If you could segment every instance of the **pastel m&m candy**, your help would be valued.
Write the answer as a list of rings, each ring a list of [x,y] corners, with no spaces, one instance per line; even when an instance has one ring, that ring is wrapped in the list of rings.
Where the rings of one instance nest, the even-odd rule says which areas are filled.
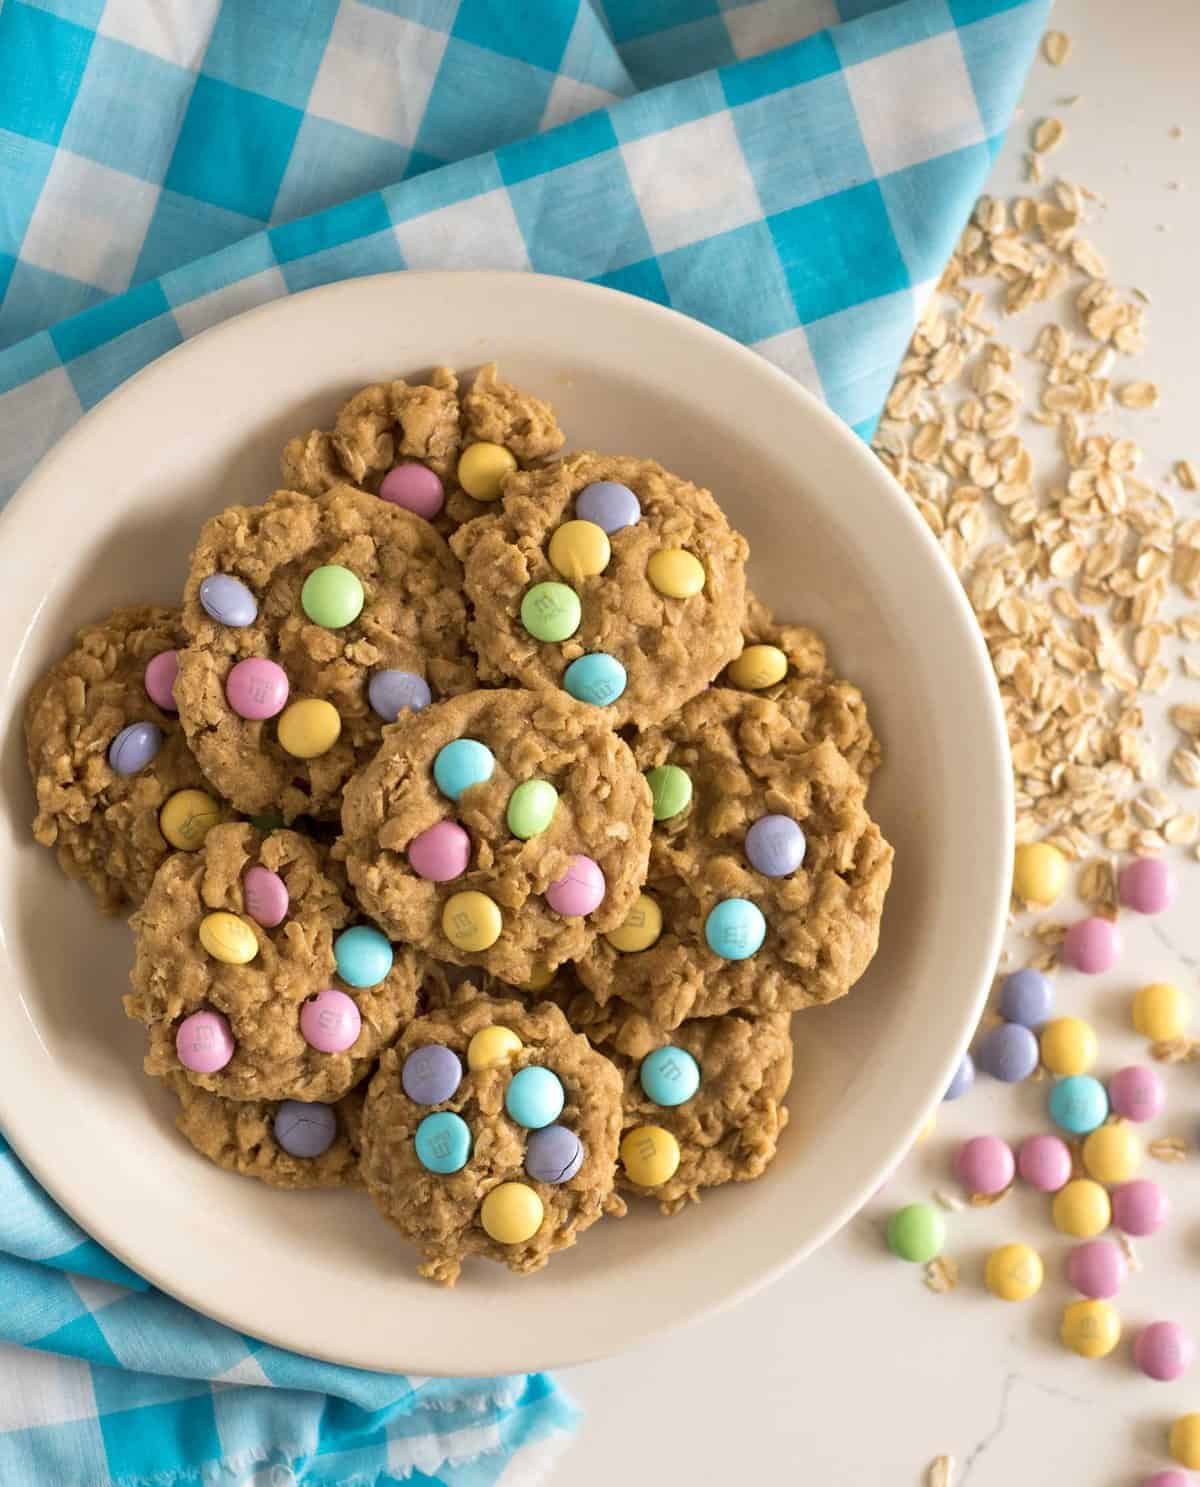
[[[1015,851],[1012,889],[1015,896],[1024,903],[1045,907],[1055,902],[1065,889],[1068,876],[1068,863],[1064,855],[1050,843],[1038,842],[1020,844]]]
[[[1110,970],[1120,957],[1121,943],[1119,930],[1113,922],[1100,916],[1092,916],[1070,926],[1062,942],[1061,954],[1065,963],[1086,974],[1098,974]]]
[[[180,1023],[176,1035],[176,1052],[182,1066],[192,1072],[215,1073],[225,1067],[233,1057],[236,1046],[228,1020],[221,1012],[205,1009],[191,1014]]]
[[[253,960],[258,954],[258,942],[253,930],[236,915],[223,910],[204,915],[199,925],[198,936],[201,946],[213,958],[225,964],[244,965]]]
[[[1131,1179],[1136,1171],[1141,1158],[1141,1143],[1133,1131],[1123,1123],[1105,1124],[1092,1131],[1085,1139],[1082,1152],[1084,1165],[1090,1176],[1108,1185],[1123,1183]]]
[[[973,1086],[975,1075],[975,1066],[971,1055],[968,1051],[963,1056],[953,1074],[942,1101],[954,1101],[962,1097]]]
[[[637,495],[627,486],[617,482],[604,481],[591,483],[581,491],[576,500],[576,512],[579,517],[598,526],[608,535],[640,521],[641,510]]]
[[[1177,884],[1171,868],[1162,858],[1138,858],[1123,867],[1118,876],[1118,896],[1123,905],[1143,914],[1152,915],[1165,911],[1176,900]]]
[[[425,1117],[415,1131],[414,1144],[418,1159],[428,1171],[445,1175],[460,1171],[466,1164],[470,1156],[472,1143],[470,1130],[466,1122],[454,1112],[440,1111]]]
[[[361,1028],[361,1013],[351,997],[338,989],[326,989],[307,999],[302,1006],[299,1020],[301,1033],[307,1043],[319,1052],[334,1053],[346,1051],[357,1041]]]
[[[687,808],[691,801],[693,789],[690,777],[681,767],[668,764],[649,769],[646,774],[646,779],[651,791],[653,816],[656,821],[671,819]]]
[[[629,1180],[638,1186],[651,1188],[661,1186],[673,1177],[678,1169],[681,1156],[677,1139],[671,1132],[660,1126],[643,1125],[632,1128],[622,1139],[619,1150],[620,1159]]]
[[[1027,1244],[1014,1243],[1002,1246],[989,1254],[985,1266],[985,1284],[991,1293],[1001,1299],[1009,1301],[1022,1301],[1031,1298],[1041,1289],[1044,1277],[1044,1267],[1040,1255]]]
[[[286,917],[290,902],[288,890],[282,878],[275,872],[261,865],[255,865],[248,869],[243,877],[243,897],[246,913],[263,928],[275,928]]]
[[[1117,1186],[1111,1197],[1113,1222],[1120,1231],[1132,1237],[1149,1237],[1161,1229],[1169,1218],[1170,1205],[1165,1191],[1156,1183],[1148,1179],[1136,1179]]]
[[[980,1040],[976,1053],[978,1067],[995,1079],[1008,1083],[1017,1083],[1029,1078],[1038,1065],[1039,1051],[1037,1038],[1028,1027],[1015,1023],[1001,1023],[989,1029]]]
[[[1012,1183],[1015,1173],[1015,1161],[1010,1146],[995,1136],[979,1136],[965,1142],[956,1156],[955,1167],[959,1179],[969,1193],[991,1196],[1002,1192]]]
[[[293,703],[280,715],[277,727],[277,736],[280,746],[291,756],[305,760],[322,756],[334,746],[341,732],[341,718],[332,704],[322,699],[308,698]]]
[[[290,1155],[304,1159],[312,1159],[321,1155],[332,1145],[337,1133],[336,1114],[328,1104],[285,1100],[277,1108],[272,1127],[276,1142]]]
[[[1118,1294],[1128,1276],[1128,1264],[1118,1244],[1111,1240],[1094,1239],[1073,1248],[1068,1260],[1068,1281],[1082,1295],[1095,1299],[1110,1299]]]
[[[889,1249],[898,1257],[911,1263],[927,1263],[940,1254],[945,1242],[945,1226],[941,1214],[928,1203],[912,1203],[893,1213],[888,1223],[886,1234]]]
[[[557,1075],[540,1065],[528,1065],[513,1076],[505,1093],[505,1108],[510,1117],[518,1124],[530,1130],[536,1130],[553,1123],[561,1113],[565,1103],[565,1091]]]
[[[545,898],[551,908],[565,917],[581,917],[590,914],[603,902],[606,892],[606,882],[602,869],[592,858],[582,854],[575,854],[569,860],[566,874],[546,887]]]
[[[1108,1301],[1088,1299],[1071,1303],[1064,1309],[1060,1331],[1060,1339],[1066,1347],[1083,1357],[1091,1359],[1105,1357],[1115,1349],[1120,1339],[1121,1328],[1118,1314]]]
[[[753,956],[762,945],[766,931],[766,921],[760,909],[751,901],[740,898],[722,900],[710,910],[705,922],[705,937],[708,947],[722,959],[737,961]]]
[[[667,598],[686,599],[702,592],[706,581],[706,574],[703,564],[691,553],[683,549],[667,548],[653,553],[647,563],[647,578],[654,589]]]
[[[1074,1075],[1057,1081],[1050,1090],[1048,1105],[1050,1116],[1059,1127],[1075,1135],[1085,1134],[1102,1125],[1108,1114],[1108,1097],[1104,1086],[1090,1075]]]
[[[433,470],[415,461],[398,464],[385,475],[378,490],[380,498],[431,521],[441,510],[444,503],[444,488],[441,480]]]
[[[641,893],[635,902],[622,924],[605,935],[606,942],[614,949],[623,954],[637,953],[652,947],[661,936],[663,924],[662,913],[658,904],[649,894]]]
[[[384,981],[393,968],[394,954],[391,943],[381,931],[372,926],[355,926],[340,933],[334,941],[333,950],[338,976],[348,985],[355,988],[365,988],[375,986]]]
[[[786,654],[776,646],[767,644],[754,644],[745,647],[741,653],[727,668],[727,678],[731,685],[748,690],[762,690],[783,681],[787,673],[788,664]]]
[[[495,756],[486,745],[474,739],[461,738],[444,745],[435,756],[433,767],[434,779],[440,793],[456,802],[467,789],[490,780],[495,768]]]
[[[754,869],[765,876],[774,878],[787,876],[798,870],[804,861],[806,844],[804,832],[795,820],[784,814],[768,814],[755,821],[747,831],[744,845],[747,858]]]
[[[602,528],[592,522],[581,520],[571,520],[558,527],[552,535],[548,547],[548,557],[551,564],[562,576],[576,582],[602,574],[611,559],[611,549],[608,537]]]
[[[1098,1042],[1094,1029],[1079,1018],[1063,1017],[1047,1023],[1042,1029],[1040,1043],[1042,1061],[1050,1072],[1062,1076],[1085,1074],[1094,1064],[1098,1051]]]
[[[1160,1472],[1156,1472],[1142,1481],[1139,1487],[1191,1487],[1191,1483],[1188,1477],[1182,1471],[1167,1470]]]
[[[172,649],[158,653],[148,662],[144,676],[144,684],[147,694],[154,703],[165,712],[174,713],[178,710],[172,692],[179,672],[178,652]]]
[[[180,850],[194,851],[202,847],[208,832],[220,819],[220,806],[211,796],[198,789],[186,789],[174,793],[163,805],[159,818],[159,827],[168,843]]]
[[[405,1094],[415,1103],[428,1105],[439,1104],[451,1099],[462,1081],[462,1064],[454,1051],[442,1044],[430,1044],[416,1049],[407,1056],[401,1070],[401,1084]]]
[[[1132,1065],[1120,1070],[1109,1079],[1108,1086],[1110,1103],[1114,1113],[1126,1119],[1141,1123],[1155,1118],[1163,1109],[1165,1102],[1165,1091],[1161,1077],[1151,1067]]]
[[[163,738],[162,730],[154,722],[135,722],[121,729],[113,739],[109,747],[107,757],[110,766],[116,774],[127,777],[138,773],[150,764],[161,749]]]
[[[1132,1007],[1132,1019],[1136,1032],[1153,1041],[1165,1041],[1181,1036],[1187,1028],[1190,1010],[1187,998],[1180,987],[1168,983],[1154,983],[1143,987],[1135,994]]]
[[[363,586],[357,575],[342,565],[333,564],[320,566],[308,575],[301,590],[301,605],[306,615],[315,624],[328,629],[340,629],[354,622],[362,611],[365,598]]]
[[[545,832],[553,822],[557,809],[559,798],[557,790],[548,780],[532,779],[523,782],[516,787],[509,799],[506,811],[506,822],[512,834],[522,840],[528,840]]]
[[[467,446],[460,456],[457,468],[458,483],[467,494],[479,501],[490,502],[500,499],[503,479],[517,469],[516,457],[505,447],[488,441],[481,441]]]
[[[583,655],[570,663],[564,672],[563,685],[566,691],[578,700],[597,706],[606,706],[618,700],[625,690],[627,683],[627,673],[622,663],[608,653],[596,652]]]
[[[522,598],[520,610],[521,621],[525,629],[534,639],[547,643],[557,643],[567,639],[577,631],[582,619],[582,604],[576,591],[563,583],[548,581],[533,585]]]
[[[1101,1234],[1109,1225],[1111,1215],[1110,1196],[1100,1184],[1089,1179],[1074,1179],[1066,1184],[1055,1196],[1052,1206],[1052,1220],[1058,1230],[1075,1238],[1088,1239]]]
[[[1157,1321],[1143,1328],[1135,1340],[1134,1357],[1137,1367],[1148,1377],[1157,1381],[1170,1382],[1184,1375],[1191,1366],[1194,1359],[1194,1342],[1182,1326],[1171,1321]]]
[[[494,1188],[485,1196],[480,1209],[480,1221],[487,1235],[498,1244],[508,1245],[525,1243],[537,1233],[544,1216],[544,1207],[538,1194],[526,1184],[515,1182],[505,1182]]]
[[[425,880],[439,882],[451,881],[466,872],[470,860],[471,840],[465,829],[455,822],[441,820],[414,837],[407,847],[408,860],[414,872]]]
[[[1053,1009],[1054,995],[1050,980],[1041,972],[1029,966],[1007,976],[1002,984],[999,1011],[1006,1021],[1036,1030],[1049,1019]]]
[[[566,1127],[554,1124],[532,1132],[527,1143],[524,1165],[528,1175],[536,1180],[555,1185],[568,1181],[577,1174],[583,1163],[585,1154],[583,1144],[575,1132]]]
[[[1072,1159],[1070,1150],[1061,1138],[1047,1134],[1040,1134],[1026,1139],[1019,1149],[1017,1167],[1020,1176],[1034,1188],[1043,1192],[1058,1192],[1071,1179]]]
[[[289,682],[286,672],[277,663],[261,657],[251,657],[236,663],[230,670],[225,687],[227,702],[237,715],[248,720],[263,720],[276,716],[286,704],[289,693]]]
[[[643,1059],[639,1069],[639,1082],[647,1098],[657,1105],[667,1108],[678,1106],[691,1099],[699,1089],[701,1080],[700,1069],[694,1057],[685,1049],[672,1045],[668,1045],[653,1051]]]
[[[481,1029],[473,1035],[468,1045],[467,1054],[468,1068],[473,1071],[501,1067],[510,1062],[513,1057],[523,1046],[521,1039],[513,1030],[498,1024]]]
[[[457,949],[469,953],[479,953],[491,947],[500,936],[503,926],[501,912],[494,900],[479,891],[469,890],[453,894],[443,906],[442,929],[445,936]]]
[[[1169,1435],[1169,1448],[1172,1458],[1188,1469],[1200,1471],[1200,1413],[1190,1413],[1176,1419],[1172,1424]]]
[[[206,577],[199,586],[198,595],[202,608],[215,622],[231,628],[241,628],[254,624],[258,613],[257,600],[245,584],[232,576],[218,573]]]
[[[402,711],[419,711],[431,704],[432,696],[428,683],[419,675],[399,669],[389,668],[372,673],[368,683],[368,700],[373,711],[387,722],[395,722]]]

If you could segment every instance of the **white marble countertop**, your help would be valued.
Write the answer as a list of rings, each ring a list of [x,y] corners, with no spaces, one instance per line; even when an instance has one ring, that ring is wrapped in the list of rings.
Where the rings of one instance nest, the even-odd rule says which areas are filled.
[[[792,1483],[824,1487],[919,1487],[928,1462],[944,1452],[957,1458],[957,1487],[1134,1487],[1149,1471],[1165,1468],[1165,1428],[1178,1413],[1200,1409],[1200,1363],[1178,1384],[1151,1383],[1131,1363],[1131,1338],[1140,1325],[1162,1317],[1180,1320],[1200,1339],[1200,1205],[1194,1165],[1147,1165],[1172,1196],[1175,1216],[1160,1236],[1136,1242],[1142,1267],[1118,1300],[1126,1335],[1112,1357],[1091,1363],[1066,1352],[1055,1340],[1061,1308],[1072,1296],[1063,1273],[1071,1242],[1051,1228],[1048,1199],[1025,1188],[992,1209],[949,1214],[949,1250],[963,1267],[959,1289],[941,1297],[924,1289],[920,1272],[889,1257],[881,1240],[882,1222],[892,1207],[949,1186],[951,1155],[962,1138],[989,1131],[1014,1140],[1044,1127],[1045,1085],[1009,1088],[981,1078],[970,1097],[940,1110],[937,1134],[910,1156],[884,1191],[823,1251],[742,1306],[634,1353],[569,1371],[563,1380],[586,1410],[586,1424],[553,1479],[577,1487],[635,1483]],[[1039,58],[992,182],[996,195],[1017,189],[1031,120],[1059,111],[1069,132],[1049,169],[1100,192],[1108,203],[1089,230],[1117,282],[1149,294],[1149,349],[1135,372],[1161,384],[1164,400],[1155,412],[1128,416],[1156,477],[1186,456],[1200,463],[1200,5],[1197,0],[1059,0],[1052,24],[1074,40],[1072,59],[1058,70]],[[1145,1045],[1130,1030],[1127,1007],[1130,990],[1157,978],[1195,987],[1200,923],[1194,910],[1200,866],[1177,848],[1183,890],[1173,910],[1155,921],[1122,915],[1126,952],[1112,975],[1091,979],[1064,973],[1057,978],[1058,1007],[1091,1018],[1101,1036],[1101,1073],[1143,1057]],[[1006,1306],[983,1291],[982,1259],[990,1247],[1016,1238],[1037,1246],[1047,1263],[1047,1284],[1032,1303]],[[1179,1133],[1200,1146],[1200,1065],[1166,1069],[1169,1109],[1147,1134]],[[1166,700],[1197,696],[1197,685],[1178,678]],[[1175,491],[1178,505],[1200,513],[1200,496]],[[1156,736],[1165,762],[1172,733],[1163,725]],[[1055,100],[1080,94],[1070,109],[1055,109]]]

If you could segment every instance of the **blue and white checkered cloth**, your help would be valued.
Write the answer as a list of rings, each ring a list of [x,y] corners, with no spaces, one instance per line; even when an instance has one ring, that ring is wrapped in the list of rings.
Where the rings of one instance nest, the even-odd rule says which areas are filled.
[[[0,502],[81,413],[164,350],[239,311],[331,280],[402,268],[517,268],[576,276],[672,305],[753,346],[802,381],[864,435],[872,429],[928,288],[936,281],[1003,136],[1048,12],[1046,0],[0,0]],[[0,1139],[0,1340],[0,1483],[101,1487],[261,1486],[448,1482],[460,1487],[533,1480],[572,1423],[572,1410],[547,1379],[422,1381],[336,1369],[245,1339],[152,1291],[83,1235],[38,1188]]]

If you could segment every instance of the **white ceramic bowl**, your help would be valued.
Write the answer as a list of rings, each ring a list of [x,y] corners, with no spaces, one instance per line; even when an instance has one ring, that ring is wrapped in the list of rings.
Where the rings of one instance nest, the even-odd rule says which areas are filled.
[[[695,322],[640,300],[570,281],[529,275],[408,273],[342,283],[287,299],[218,326],[161,359],[109,397],[45,458],[0,521],[5,602],[0,617],[5,848],[0,865],[0,1123],[28,1166],[84,1227],[157,1285],[221,1320],[272,1342],[358,1366],[426,1373],[490,1374],[580,1361],[613,1352],[747,1294],[820,1244],[854,1212],[906,1147],[946,1084],[975,1023],[994,964],[1007,901],[1011,811],[1003,721],[987,658],[967,603],[923,522],[867,449],[818,402],[755,354]],[[648,456],[709,487],[751,543],[751,582],[782,617],[816,624],[843,673],[862,685],[887,753],[871,802],[897,853],[878,959],[850,998],[798,1017],[791,1119],[774,1166],[760,1182],[724,1188],[669,1222],[642,1204],[628,1220],[604,1222],[532,1280],[474,1261],[453,1293],[417,1279],[412,1254],[361,1194],[282,1194],[210,1167],[173,1132],[171,1100],[139,1073],[143,1035],[120,1010],[132,951],[126,926],[104,921],[30,836],[32,796],[23,755],[21,709],[34,678],[66,648],[73,628],[126,601],[176,599],[199,521],[227,503],[259,501],[277,482],[277,453],[290,434],[329,423],[337,402],[360,384],[445,363],[466,368],[495,357],[512,380],[553,400],[571,444]]]

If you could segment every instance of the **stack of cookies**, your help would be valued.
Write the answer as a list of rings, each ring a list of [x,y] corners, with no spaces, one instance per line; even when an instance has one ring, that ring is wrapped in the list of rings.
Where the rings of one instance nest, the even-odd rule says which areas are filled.
[[[893,856],[865,807],[879,753],[859,690],[834,675],[817,634],[776,621],[746,588],[747,547],[711,494],[645,458],[561,450],[566,439],[549,404],[506,383],[490,364],[465,389],[451,370],[364,388],[322,429],[291,440],[281,456],[284,486],[260,504],[219,510],[200,530],[180,608],[133,604],[86,628],[32,692],[25,722],[36,799],[35,834],[108,913],[130,913],[136,953],[125,1011],[147,1028],[146,1072],[174,1091],[182,1135],[217,1165],[283,1188],[362,1186],[417,1251],[421,1273],[449,1285],[472,1254],[530,1273],[632,1194],[674,1214],[715,1185],[760,1177],[776,1152],[792,1065],[792,1014],[846,994],[873,957]]]

